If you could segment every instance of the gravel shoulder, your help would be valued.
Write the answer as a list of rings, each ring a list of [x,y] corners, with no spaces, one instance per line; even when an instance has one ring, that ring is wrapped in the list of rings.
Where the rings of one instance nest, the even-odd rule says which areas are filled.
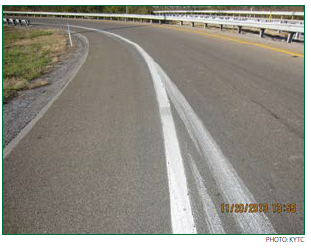
[[[41,80],[45,80],[49,82],[49,85],[42,87],[24,91],[20,91],[18,97],[3,105],[3,149],[16,137],[29,122],[35,118],[38,114],[56,95],[70,80],[76,73],[82,63],[83,63],[88,52],[88,41],[86,37],[80,34],[76,34],[72,36],[75,48],[69,54],[64,57],[62,61],[58,64],[48,73],[39,78]]]

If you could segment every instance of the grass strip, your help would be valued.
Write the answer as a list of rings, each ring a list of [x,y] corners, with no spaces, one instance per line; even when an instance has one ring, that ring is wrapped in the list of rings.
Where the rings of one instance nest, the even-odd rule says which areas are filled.
[[[53,29],[35,29],[15,27],[4,27],[3,30],[3,102],[5,103],[16,96],[18,91],[28,89],[44,86],[49,83],[46,81],[40,81],[39,78],[56,64],[64,53],[65,54],[68,49],[67,38],[59,30]]]

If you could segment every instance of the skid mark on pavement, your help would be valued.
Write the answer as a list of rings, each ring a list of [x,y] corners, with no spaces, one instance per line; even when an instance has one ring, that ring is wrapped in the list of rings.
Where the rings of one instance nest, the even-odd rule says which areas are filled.
[[[244,184],[230,163],[224,155],[204,125],[185,98],[176,86],[170,79],[160,66],[158,66],[158,70],[169,96],[185,126],[198,151],[202,155],[224,198],[229,204],[242,203],[256,203],[255,198]],[[242,233],[267,234],[275,233],[275,231],[267,216],[263,213],[248,213],[234,214],[235,219],[240,227]]]
[[[205,214],[205,221],[207,225],[210,234],[223,234],[227,233],[223,229],[221,221],[211,198],[208,193],[207,189],[204,185],[204,180],[201,175],[191,155],[189,154],[190,163],[193,176],[194,176],[196,186],[198,190],[203,206]]]
[[[239,177],[233,167],[224,155],[202,122],[177,87],[159,65],[154,61],[150,55],[137,44],[119,35],[105,31],[81,26],[76,26],[72,25],[72,27],[89,30],[105,34],[111,37],[120,39],[129,44],[135,47],[144,59],[148,67],[152,77],[158,103],[162,126],[170,195],[172,233],[197,233],[190,203],[184,166],[175,126],[171,111],[169,97],[186,128],[190,137],[201,155],[204,159],[224,198],[229,204],[238,203],[256,203],[255,199]],[[274,234],[275,230],[267,217],[264,213],[239,213],[233,215],[240,228],[242,233],[265,234]]]

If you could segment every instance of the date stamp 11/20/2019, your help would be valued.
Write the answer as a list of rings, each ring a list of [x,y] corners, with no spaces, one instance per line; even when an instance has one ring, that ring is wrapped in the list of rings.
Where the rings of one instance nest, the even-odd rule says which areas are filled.
[[[243,204],[239,203],[231,204],[226,204],[222,203],[220,206],[221,210],[221,213],[256,213],[260,212],[267,213],[268,211],[272,211],[274,213],[296,213],[296,204],[292,203],[280,204],[282,203],[275,203],[271,204],[265,203],[249,203]]]

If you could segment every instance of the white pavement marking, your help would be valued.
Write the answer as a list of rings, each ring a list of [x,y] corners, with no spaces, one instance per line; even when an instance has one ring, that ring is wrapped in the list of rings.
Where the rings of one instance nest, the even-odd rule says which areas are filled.
[[[157,68],[171,100],[172,101],[188,132],[196,147],[205,160],[218,186],[221,190],[224,198],[229,204],[234,204],[239,203],[243,204],[256,203],[255,199],[251,193],[241,180],[231,164],[224,155],[202,122],[196,114],[185,98],[176,86],[159,65]],[[250,213],[234,213],[234,216],[241,229],[241,233],[262,234],[274,234],[275,231],[267,216],[263,213]]]
[[[189,154],[190,163],[192,172],[194,177],[197,188],[202,202],[205,214],[205,220],[210,234],[224,234],[226,233],[222,226],[222,224],[214,204],[211,198],[208,193],[206,188],[204,185],[204,180],[201,175],[191,155]]]
[[[172,232],[176,234],[193,234],[197,233],[193,216],[190,203],[184,166],[174,122],[171,111],[170,104],[166,91],[157,70],[157,65],[149,54],[142,49],[139,45],[121,36],[111,33],[96,29],[71,25],[71,27],[84,29],[106,34],[110,36],[118,38],[135,47],[144,59],[146,62],[152,77],[157,98],[161,119],[164,142],[169,185]]]
[[[145,60],[147,64],[153,79],[160,111],[164,139],[166,154],[170,190],[171,210],[171,218],[173,233],[196,233],[196,230],[191,209],[184,169],[183,162],[180,151],[174,123],[171,113],[170,106],[166,92],[167,91],[193,142],[200,153],[204,158],[218,186],[221,190],[223,196],[229,204],[238,203],[256,203],[255,199],[248,189],[244,184],[228,160],[227,160],[214,140],[185,98],[159,65],[137,44],[123,37],[116,34],[96,29],[79,26],[71,26],[74,27],[84,29],[106,34],[120,39],[134,46],[139,52]],[[233,214],[243,233],[266,234],[272,234],[276,233],[272,225],[267,217],[264,213],[245,213],[241,214]],[[176,150],[171,149],[177,146],[178,150],[176,155]],[[179,163],[172,166],[172,161]],[[168,131],[173,128],[173,134]],[[170,154],[172,150],[175,155]],[[171,187],[178,187],[173,189]]]

